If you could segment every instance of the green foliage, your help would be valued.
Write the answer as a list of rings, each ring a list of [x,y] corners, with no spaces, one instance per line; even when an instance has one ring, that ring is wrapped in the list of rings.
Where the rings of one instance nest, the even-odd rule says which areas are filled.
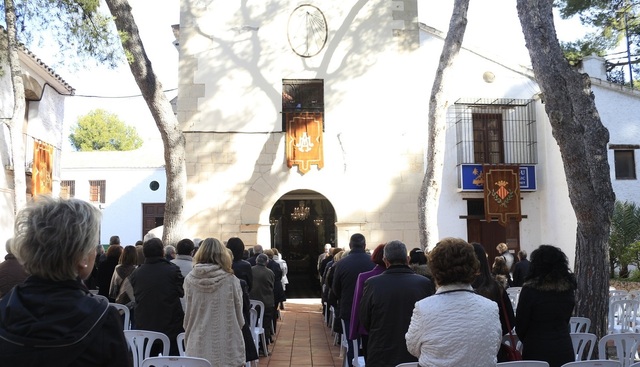
[[[53,67],[61,63],[71,69],[77,69],[89,63],[104,64],[114,67],[124,61],[122,47],[110,15],[101,13],[99,0],[14,0],[15,6],[18,41],[30,47],[35,45],[51,47],[55,44],[58,60],[48,61]],[[5,11],[4,2],[0,0],[0,24],[5,24]]]
[[[77,123],[69,137],[72,145],[76,150],[83,151],[125,151],[137,149],[142,145],[142,140],[132,126],[127,125],[114,114],[101,109],[96,109],[83,116],[79,117]]]
[[[623,276],[629,264],[640,265],[640,208],[633,202],[624,202],[616,201],[611,221],[611,229],[609,241],[610,250],[610,260],[612,267],[612,272],[615,265],[619,265]]]

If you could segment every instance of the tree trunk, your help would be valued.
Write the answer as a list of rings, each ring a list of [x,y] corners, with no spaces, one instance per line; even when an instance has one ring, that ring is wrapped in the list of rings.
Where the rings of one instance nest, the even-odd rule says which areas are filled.
[[[164,147],[165,167],[167,182],[164,219],[163,242],[167,245],[175,245],[182,237],[183,213],[186,190],[185,140],[177,119],[158,79],[147,56],[128,2],[127,0],[105,0],[114,19],[118,31],[125,33],[128,37],[123,42],[124,49],[131,55],[133,60],[129,62],[129,66],[160,132]]]
[[[447,94],[445,90],[445,83],[447,78],[452,71],[451,67],[460,50],[466,29],[469,0],[456,0],[454,6],[448,32],[446,36],[432,88],[429,104],[428,127],[428,138],[426,170],[422,183],[418,203],[420,244],[423,249],[433,248],[439,239],[437,218],[438,214],[440,187],[442,180],[445,144],[446,113],[449,103]]]
[[[22,78],[22,70],[19,59],[18,50],[19,45],[17,40],[15,4],[12,0],[4,0],[5,6],[5,16],[7,28],[7,46],[8,61],[10,68],[14,105],[11,118],[9,124],[11,143],[11,153],[13,169],[14,193],[14,215],[26,205],[26,194],[27,188],[25,170],[25,155],[23,137],[23,128],[26,106],[24,84]]]
[[[595,105],[588,76],[571,68],[564,57],[555,33],[552,10],[553,0],[517,0],[517,9],[536,78],[543,94],[544,105],[552,127],[552,133],[560,149],[569,191],[569,197],[577,219],[575,270],[578,281],[576,315],[591,318],[593,331],[599,338],[607,333],[609,261],[608,240],[615,198],[610,181],[610,169],[607,158],[608,131],[602,124]]]

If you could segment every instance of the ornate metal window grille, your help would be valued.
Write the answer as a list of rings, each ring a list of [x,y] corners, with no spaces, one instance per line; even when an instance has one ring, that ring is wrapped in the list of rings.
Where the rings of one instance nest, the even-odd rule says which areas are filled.
[[[90,201],[97,203],[106,203],[106,197],[105,199],[106,189],[106,180],[90,180]]]
[[[283,131],[286,131],[286,116],[291,113],[314,112],[324,113],[324,81],[321,79],[283,79],[282,86],[282,99]]]
[[[73,180],[62,180],[60,184],[60,197],[65,199],[69,199],[75,197],[75,181]]]
[[[485,163],[492,164],[498,163],[511,164],[537,164],[537,142],[535,108],[535,101],[527,99],[512,99],[465,98],[457,100],[453,107],[449,109],[448,119],[454,123],[456,130],[457,164]],[[497,122],[501,126],[495,126]]]

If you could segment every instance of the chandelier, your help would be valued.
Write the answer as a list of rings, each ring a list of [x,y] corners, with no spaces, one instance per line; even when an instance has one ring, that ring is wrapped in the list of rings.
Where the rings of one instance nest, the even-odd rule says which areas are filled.
[[[306,206],[304,201],[299,201],[299,206],[293,208],[293,212],[291,214],[291,219],[294,221],[300,220],[302,221],[306,219],[309,215],[310,211],[310,208]]]

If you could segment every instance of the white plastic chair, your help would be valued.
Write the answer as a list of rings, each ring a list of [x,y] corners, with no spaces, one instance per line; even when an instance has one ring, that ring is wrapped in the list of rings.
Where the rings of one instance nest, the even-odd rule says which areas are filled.
[[[570,333],[573,345],[575,357],[575,361],[591,360],[592,355],[594,350],[597,343],[597,337],[595,334],[587,333]]]
[[[564,367],[620,367],[622,366],[620,362],[612,360],[586,360],[584,361],[579,361],[567,363],[561,366]]]
[[[176,340],[177,338],[177,345],[180,356],[186,356],[185,351],[186,347],[185,342],[185,332],[181,332],[183,333],[178,334]]]
[[[259,352],[259,344],[261,341],[263,348],[263,355],[268,357],[268,351],[266,339],[266,335],[265,330],[263,324],[265,307],[263,302],[256,300],[250,300],[251,308],[257,312],[257,317],[256,322],[251,325],[252,330],[252,334],[255,340],[258,340],[258,343],[256,343],[256,347]]]
[[[613,289],[615,290],[609,290],[609,296],[611,297],[615,296],[619,296],[621,295],[626,297],[628,294],[629,293],[625,290],[617,290]]]
[[[519,297],[522,287],[510,287],[506,289],[506,291],[512,304],[512,307],[514,311],[515,312],[517,308],[518,300],[519,302]]]
[[[123,330],[129,330],[131,329],[130,320],[130,311],[128,307],[124,305],[116,303],[109,303],[109,305],[114,307],[115,308],[120,312],[123,317]]]
[[[343,331],[341,339],[341,356],[343,356],[343,367],[348,367],[347,359],[348,357],[348,348],[352,348],[354,357],[353,356],[352,363],[353,367],[365,367],[364,356],[358,356],[359,348],[359,339],[351,340],[351,346],[344,331],[346,330],[344,320],[341,319],[342,329]]]
[[[511,346],[511,339],[513,338],[516,343],[515,349],[522,353],[523,349],[523,345],[521,341],[519,339],[515,332],[512,332],[511,336],[508,334],[503,335],[502,340],[502,344],[506,345]]]
[[[146,358],[142,363],[141,367],[212,367],[211,363],[207,360],[202,358],[190,357],[183,356],[177,357],[161,356],[163,357],[154,357]]]
[[[407,363],[402,363],[395,366],[396,367],[419,367],[419,366],[418,362],[409,362]]]
[[[603,336],[598,343],[598,354],[601,359],[608,359],[607,348],[607,344],[611,342],[612,343],[616,353],[616,360],[622,363],[622,367],[628,367],[633,363],[638,350],[638,344],[640,341],[640,334],[636,333],[626,333],[622,334],[611,334]]]
[[[590,329],[591,321],[589,318],[585,317],[571,317],[570,320],[570,333],[588,333]]]
[[[167,356],[170,350],[170,341],[167,335],[159,332],[140,330],[125,330],[124,334],[130,349],[133,356],[133,367],[141,367],[144,360],[150,357],[151,350],[152,346],[156,340],[160,340],[163,346],[162,355]]]
[[[635,332],[635,328],[638,314],[638,310],[640,307],[640,301],[624,299],[611,302],[608,315],[609,333],[624,333]]]
[[[628,366],[631,367],[640,367],[640,362],[635,362],[637,363],[634,363]]]
[[[497,363],[497,367],[507,366],[522,367],[549,367],[548,363],[544,361],[543,361],[522,360],[524,361],[517,361],[505,362]]]

